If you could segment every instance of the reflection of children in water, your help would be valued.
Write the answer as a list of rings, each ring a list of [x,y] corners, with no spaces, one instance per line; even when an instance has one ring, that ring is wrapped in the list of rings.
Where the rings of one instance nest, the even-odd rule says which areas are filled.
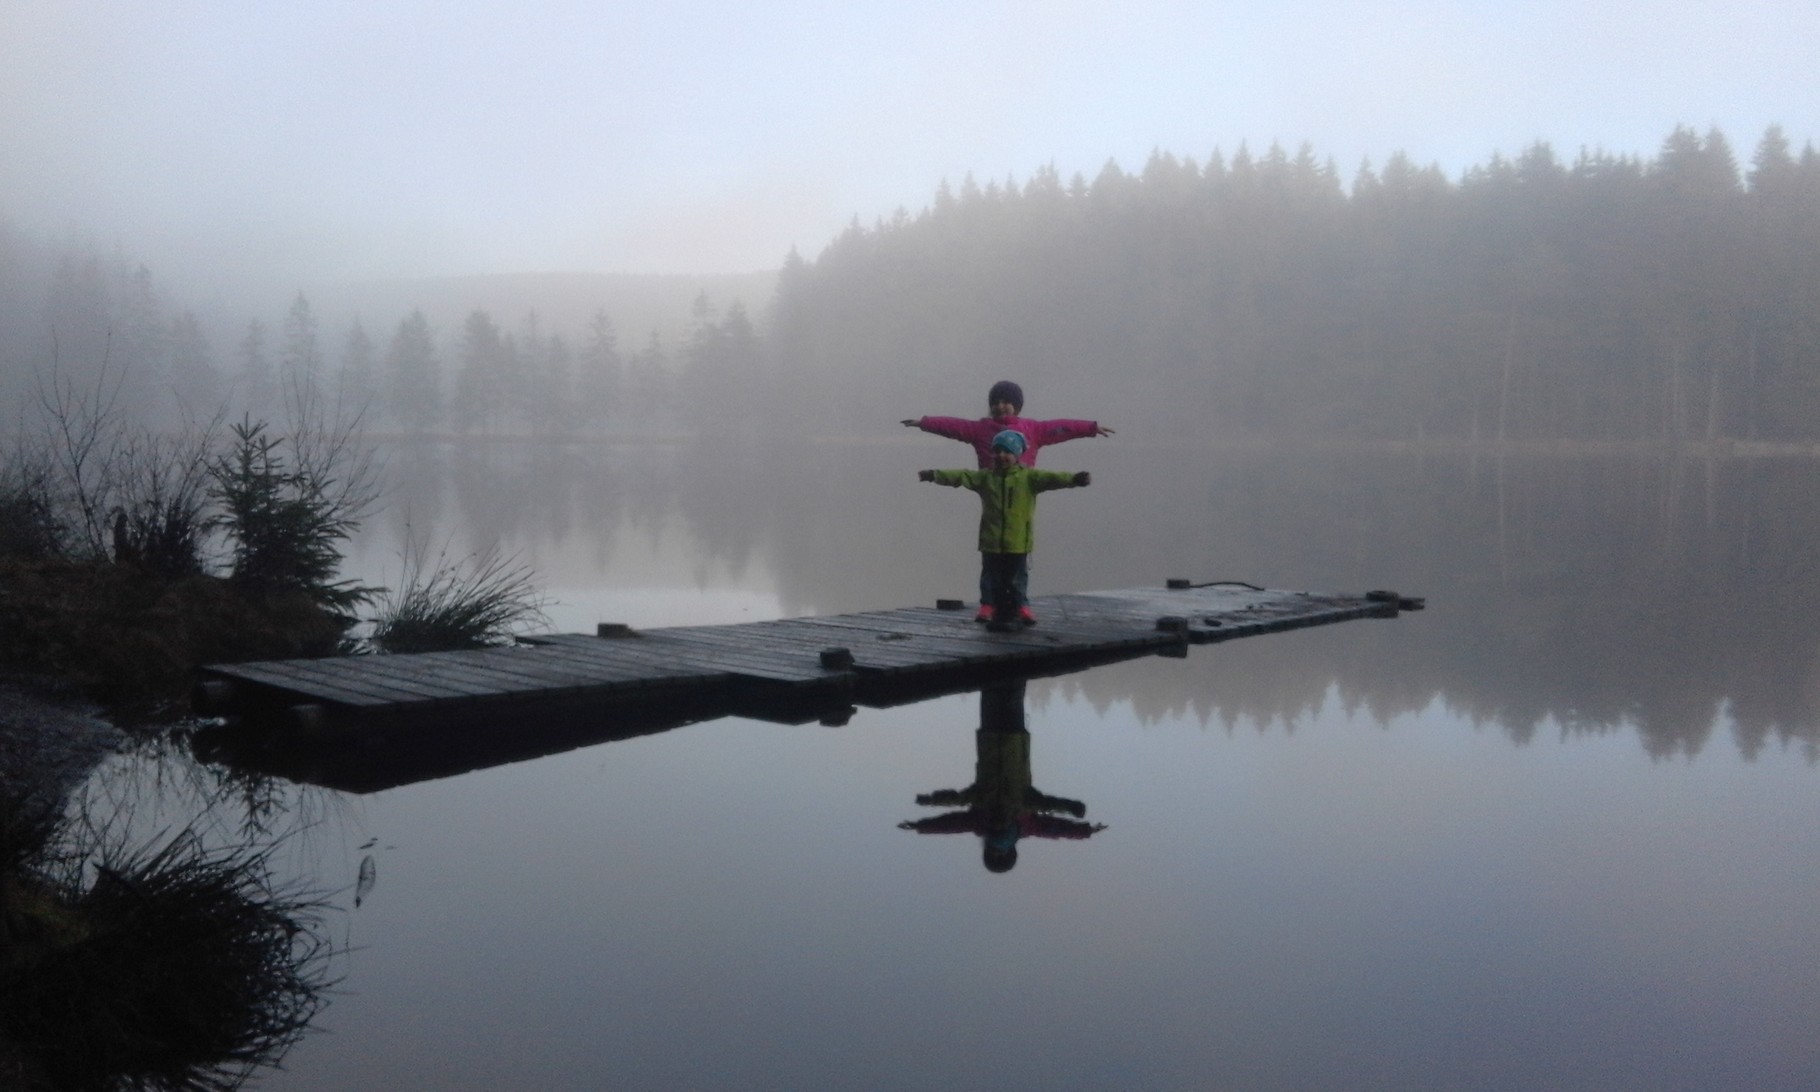
[[[959,807],[963,809],[899,824],[899,828],[928,834],[973,833],[982,838],[982,862],[989,871],[1007,872],[1016,864],[1018,839],[1027,836],[1056,839],[1086,839],[1105,826],[1080,821],[1087,807],[1079,801],[1045,795],[1033,787],[1030,760],[1030,735],[1024,724],[1024,684],[1020,682],[981,690],[981,726],[976,735],[976,773],[973,783],[963,790],[946,789],[916,796],[917,804],[930,807]],[[1076,818],[1061,818],[1054,813],[1064,813]]]

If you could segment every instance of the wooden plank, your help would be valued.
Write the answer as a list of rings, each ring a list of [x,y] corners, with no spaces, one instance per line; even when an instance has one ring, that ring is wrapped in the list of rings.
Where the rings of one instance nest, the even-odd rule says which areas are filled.
[[[649,644],[642,638],[614,638],[606,639],[583,634],[541,636],[534,639],[534,648],[561,656],[582,658],[592,662],[622,665],[628,670],[646,667],[649,674],[670,677],[680,681],[708,681],[728,673],[717,668],[695,666],[677,661],[673,647]]]
[[[567,685],[621,682],[625,676],[624,665],[603,664],[587,664],[559,657],[523,651],[502,649],[474,657],[476,666],[536,683]]]
[[[831,637],[862,633],[874,639],[894,637],[909,638],[955,639],[972,639],[984,632],[983,628],[969,621],[957,623],[950,620],[928,620],[913,616],[888,618],[853,616],[833,616],[831,617],[800,620],[805,624],[812,624],[829,633]]]
[[[338,665],[348,679],[366,679],[407,690],[416,690],[423,698],[438,700],[489,696],[497,692],[496,687],[462,678],[414,662],[418,657],[407,655],[344,657]]]
[[[793,637],[803,643],[803,652],[819,657],[821,650],[835,647],[847,649],[858,665],[882,669],[911,666],[934,662],[954,662],[1004,659],[1035,646],[1015,641],[989,641],[976,634],[964,633],[941,637],[906,636],[903,640],[880,641],[878,631],[821,625],[781,636]]]
[[[884,673],[895,673],[940,664],[956,664],[971,662],[980,656],[979,647],[921,637],[913,641],[890,643],[840,640],[833,646],[847,648],[853,659],[856,670]]]
[[[257,662],[245,664],[215,665],[204,670],[206,675],[250,683],[257,687],[295,693],[301,679],[307,685],[316,686],[317,696],[339,705],[358,706],[384,706],[392,703],[396,693],[377,694],[361,689],[320,685],[289,670],[287,662]]]
[[[363,678],[380,678],[398,685],[414,685],[426,691],[442,691],[452,693],[454,697],[427,700],[512,700],[525,697],[552,697],[592,689],[603,689],[599,680],[579,675],[554,677],[530,678],[517,674],[504,674],[472,666],[453,664],[391,662],[382,664],[362,664],[349,670],[358,670]],[[386,657],[387,660],[404,661],[406,657]]]
[[[754,631],[739,626],[739,632],[716,632],[711,630],[655,631],[652,638],[699,657],[710,657],[735,673],[785,682],[806,683],[841,678],[848,672],[824,668],[820,662],[821,651],[830,644],[826,640],[795,638],[772,630]]]
[[[1076,619],[1057,609],[1055,597],[1036,597],[1030,604],[1040,621],[1037,625],[1008,636],[1038,645],[1088,644],[1112,647],[1155,645],[1160,647],[1176,642],[1174,637],[1156,632],[1153,618],[1147,619],[1148,625],[1134,625],[1145,616],[1133,613],[1128,621],[1101,613]],[[980,639],[1003,639],[1008,635],[994,634],[973,620],[972,612],[947,612],[924,608],[910,608],[900,611],[834,616],[815,620],[859,629],[898,630],[918,634],[966,639],[969,634],[978,634]]]
[[[963,642],[1000,642],[1009,639],[1044,647],[1053,647],[1065,644],[1089,644],[1115,647],[1128,644],[1171,643],[1168,636],[1158,636],[1153,627],[1135,629],[1130,626],[1073,624],[1064,620],[1058,623],[1057,616],[1047,611],[1048,603],[1041,599],[1032,601],[1032,610],[1040,617],[1037,625],[1007,634],[995,633],[982,624],[973,622],[970,615],[961,625],[948,624],[938,627],[914,623],[896,628],[897,632]],[[891,627],[875,626],[862,622],[856,625],[846,616],[836,616],[826,620],[831,627],[851,628],[865,632],[891,632]]]
[[[489,649],[470,652],[434,653],[423,657],[426,661],[436,657],[443,657],[435,662],[454,670],[473,673],[478,679],[496,681],[504,688],[534,690],[550,687],[565,688],[615,682],[598,669],[589,669],[552,658],[510,654],[509,650]]]
[[[643,653],[629,649],[614,649],[595,652],[559,645],[541,645],[527,652],[538,660],[579,672],[590,673],[602,681],[622,685],[655,685],[667,682],[686,682],[699,681],[722,673],[683,668],[665,661],[652,653]]]
[[[953,631],[942,637],[913,636],[901,641],[884,642],[876,639],[876,631],[856,628],[823,627],[817,635],[831,645],[847,648],[854,658],[856,668],[883,674],[898,674],[906,671],[1008,662],[1055,654],[1060,651],[1053,641],[1034,637],[1029,632],[1006,634],[986,632],[983,628],[967,631]]]
[[[932,634],[910,633],[901,627],[854,624],[843,618],[803,620],[797,624],[807,626],[813,622],[813,628],[790,632],[802,632],[806,637],[811,635],[828,645],[846,646],[857,638],[864,638],[876,642],[878,635],[905,634],[905,645],[919,639],[951,641],[977,651],[981,655],[997,655],[1008,646],[1046,647],[1055,643],[1029,631],[995,632],[968,622],[967,628],[947,627]]]
[[[541,689],[550,686],[570,685],[581,680],[528,677],[523,673],[497,670],[478,662],[438,663],[414,656],[385,656],[385,664],[375,665],[374,669],[398,673],[413,680],[441,685],[458,683],[476,689],[479,694]]]
[[[776,681],[800,684],[842,677],[846,673],[821,667],[819,656],[822,645],[799,644],[794,646],[760,642],[749,634],[728,634],[667,630],[648,632],[647,641],[674,648],[679,655],[701,659],[709,656],[731,673]]]
[[[910,665],[944,662],[967,663],[1001,662],[1052,651],[1052,644],[1024,639],[1021,634],[990,634],[981,632],[940,637],[915,637],[902,641],[886,642],[868,639],[861,633],[858,640],[849,637],[836,639],[833,643],[849,649],[858,661],[883,665],[899,664]]]
[[[319,686],[337,686],[352,689],[363,689],[378,693],[391,693],[399,702],[438,701],[457,699],[467,696],[465,691],[373,671],[368,663],[373,657],[360,656],[295,662],[296,666]]]
[[[385,667],[394,672],[407,672],[409,677],[430,685],[467,688],[470,698],[481,700],[511,700],[526,696],[559,696],[580,690],[611,688],[609,683],[604,688],[598,678],[579,675],[530,677],[517,673],[500,672],[469,664],[420,662],[406,664],[390,664]]]
[[[1242,637],[1357,619],[1394,617],[1396,612],[1380,603],[1348,609],[1332,609],[1318,613],[1305,613],[1258,616],[1242,621],[1227,621],[1216,627],[1197,627],[1190,633],[1196,643],[1210,643]]]
[[[672,642],[646,642],[637,648],[618,653],[628,665],[646,668],[654,674],[663,673],[672,676],[679,682],[697,682],[705,684],[729,680],[734,673],[716,659],[714,651]]]
[[[320,697],[323,690],[334,689],[368,693],[386,698],[390,702],[423,700],[428,697],[449,697],[447,692],[426,693],[422,688],[403,685],[391,680],[376,679],[351,673],[345,668],[345,658],[274,662],[266,664],[268,668],[281,668],[292,676],[291,686],[308,688],[312,694]]]
[[[596,641],[612,647],[600,650],[574,649],[564,646],[565,652],[594,656],[610,656],[622,663],[647,666],[653,674],[660,673],[673,676],[680,681],[710,682],[728,677],[731,673],[716,663],[705,661],[691,649],[673,642],[645,640],[602,639],[583,637],[588,641]]]
[[[737,650],[749,650],[780,655],[814,655],[830,643],[819,629],[807,630],[782,622],[766,622],[723,627],[685,627],[650,631],[647,640]]]
[[[396,667],[407,668],[416,676],[439,679],[471,677],[472,681],[503,692],[514,692],[552,687],[565,688],[615,682],[604,664],[585,665],[508,649],[486,649],[463,652],[432,653],[393,658]]]

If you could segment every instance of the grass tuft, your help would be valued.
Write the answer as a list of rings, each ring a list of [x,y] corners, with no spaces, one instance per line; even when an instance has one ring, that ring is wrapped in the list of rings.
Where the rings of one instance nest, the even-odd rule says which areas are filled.
[[[399,591],[383,593],[377,608],[369,641],[377,649],[388,654],[470,649],[510,643],[516,634],[549,623],[542,610],[546,600],[537,588],[532,570],[492,550],[454,563],[442,551],[432,567],[422,549],[407,549]]]

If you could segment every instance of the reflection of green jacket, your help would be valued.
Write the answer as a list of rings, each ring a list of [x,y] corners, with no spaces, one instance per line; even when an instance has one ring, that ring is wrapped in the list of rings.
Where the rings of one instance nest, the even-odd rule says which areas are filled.
[[[979,533],[979,550],[984,553],[1029,554],[1032,550],[1035,493],[1074,486],[1073,473],[1028,468],[1020,465],[1006,470],[935,470],[932,479],[936,484],[969,488],[980,495],[982,506]]]

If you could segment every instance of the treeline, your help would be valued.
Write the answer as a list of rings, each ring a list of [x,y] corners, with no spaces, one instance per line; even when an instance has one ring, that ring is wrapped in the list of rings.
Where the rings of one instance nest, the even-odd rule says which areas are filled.
[[[305,388],[353,413],[372,431],[410,434],[577,436],[678,431],[700,419],[687,408],[692,397],[715,398],[715,389],[699,377],[722,371],[745,374],[758,368],[759,341],[742,303],[719,308],[703,291],[695,299],[685,330],[669,339],[653,328],[638,347],[624,348],[607,306],[598,307],[580,332],[551,327],[532,309],[511,320],[474,306],[453,329],[440,329],[416,307],[389,325],[371,327],[359,317],[329,331],[308,296],[298,292],[282,315],[253,317],[230,338],[210,337],[211,324],[167,298],[148,267],[86,246],[49,244],[0,226],[0,361],[0,399],[19,410],[35,410],[51,380],[91,393],[101,384],[143,424],[168,429],[225,414],[230,419],[280,420],[286,392]],[[0,420],[0,435],[16,429],[22,417]]]
[[[49,361],[66,377],[112,360],[142,404],[270,416],[277,392],[301,375],[339,390],[380,431],[555,436],[765,429],[797,435],[877,436],[904,415],[983,412],[985,387],[1004,376],[1025,383],[1033,416],[1098,417],[1137,438],[1683,443],[1820,442],[1820,154],[1770,128],[1743,165],[1722,133],[1676,128],[1651,159],[1586,150],[1567,162],[1544,142],[1451,178],[1400,153],[1345,180],[1310,148],[1188,158],[1158,152],[1135,174],[1109,163],[1091,180],[1043,169],[1028,180],[942,186],[924,210],[849,228],[814,258],[787,257],[769,308],[756,314],[699,297],[685,330],[622,347],[605,306],[580,330],[551,329],[534,310],[499,317],[480,307],[438,329],[419,308],[379,326],[320,330],[309,300],[299,294],[286,314],[252,320],[229,346],[212,346],[196,316],[163,303],[146,269],[91,253],[51,251],[1,227],[0,289],[0,392],[17,405]]]
[[[811,262],[792,256],[782,273],[772,319],[769,385],[780,406],[812,398],[834,428],[911,414],[972,412],[992,378],[1020,378],[1038,416],[1092,416],[1155,436],[1643,442],[1820,439],[1820,155],[1770,128],[1742,169],[1723,133],[1675,129],[1651,161],[1590,150],[1565,163],[1546,143],[1467,171],[1457,182],[1400,154],[1346,183],[1309,149],[1187,159],[1159,152],[1135,175],[1109,163],[1092,181],[1043,169],[1028,180],[940,189],[928,209],[848,230]]]

